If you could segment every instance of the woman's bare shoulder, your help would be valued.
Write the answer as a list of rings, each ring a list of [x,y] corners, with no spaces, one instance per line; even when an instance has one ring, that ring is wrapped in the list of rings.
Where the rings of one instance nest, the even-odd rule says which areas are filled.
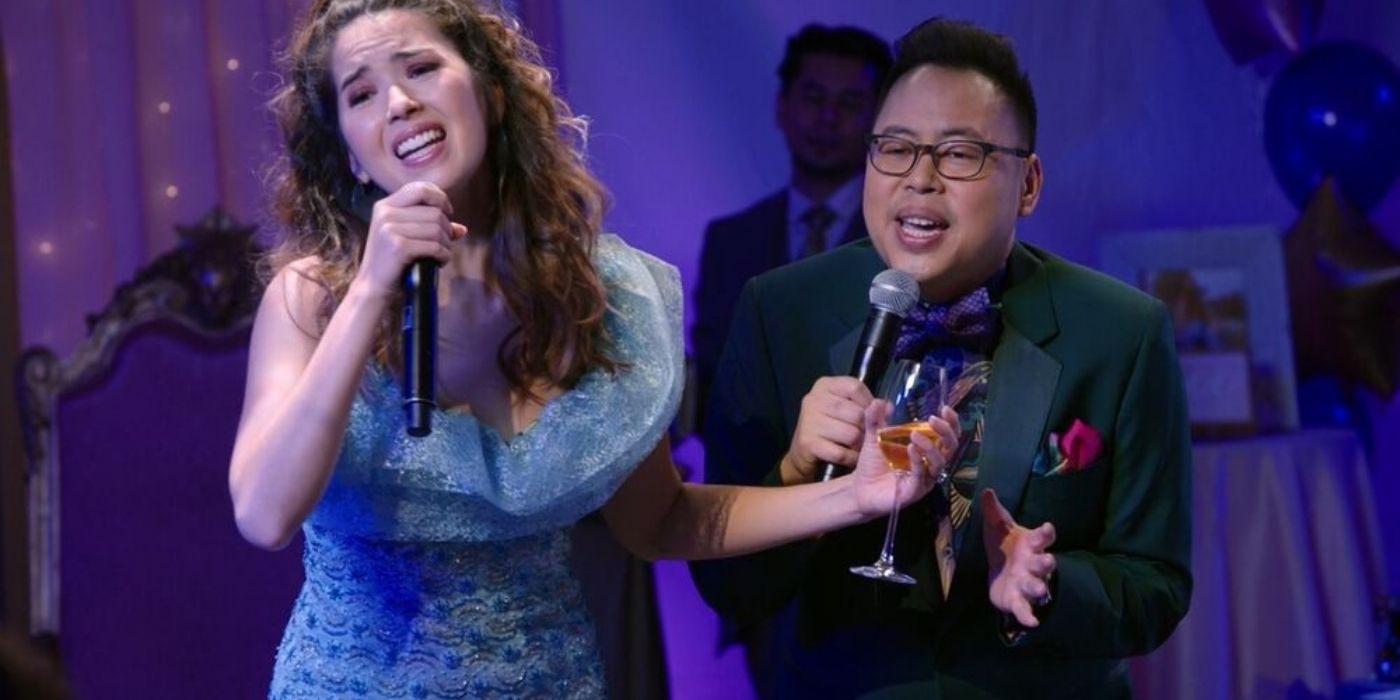
[[[326,300],[331,293],[322,273],[322,262],[319,256],[309,255],[292,261],[284,265],[276,272],[266,288],[259,314],[275,313],[291,320],[303,330],[316,328]]]

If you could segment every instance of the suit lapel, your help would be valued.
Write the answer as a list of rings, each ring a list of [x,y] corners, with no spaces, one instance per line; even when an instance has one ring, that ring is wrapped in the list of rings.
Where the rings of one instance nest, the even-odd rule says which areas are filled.
[[[979,474],[966,533],[959,554],[949,599],[950,608],[942,620],[945,631],[970,600],[986,599],[987,564],[983,547],[981,513],[975,496],[988,487],[995,491],[1000,502],[1014,515],[1018,513],[1021,500],[1058,385],[1062,364],[1039,346],[1059,332],[1051,290],[1038,260],[1023,247],[1017,244],[1008,263],[1007,288],[1002,301],[1003,333],[994,355],[987,400]]]
[[[1035,457],[1055,393],[1061,368],[1060,363],[1012,327],[1004,331],[1005,336],[996,353],[989,385],[982,452],[982,462],[979,472],[977,490],[992,488],[1010,512],[1016,513]]]
[[[868,242],[863,244],[867,249],[867,256],[862,264],[851,265],[852,280],[860,280],[863,294],[856,295],[852,284],[852,294],[849,299],[843,298],[841,304],[832,308],[833,315],[841,327],[850,329],[828,348],[828,359],[830,370],[830,376],[847,376],[850,372],[851,366],[869,309],[868,287],[870,282],[886,266]],[[843,287],[840,282],[832,282]]]
[[[1016,513],[1055,393],[1061,368],[1060,362],[1039,347],[1059,332],[1052,292],[1040,261],[1022,246],[1016,245],[1008,261],[1007,282],[1002,301],[1003,337],[994,355],[984,427],[983,457],[977,489],[993,488],[1010,512]]]
[[[790,262],[790,253],[788,224],[789,194],[785,187],[771,198],[768,205],[764,207],[764,230],[770,231],[768,257],[769,264],[764,269],[772,269]]]
[[[744,215],[744,231],[752,236],[748,250],[752,251],[750,263],[743,268],[753,270],[744,274],[744,278],[776,268],[789,262],[787,216],[789,195],[787,189],[783,188],[760,201]]]
[[[841,376],[849,373],[863,327],[863,323],[859,318],[853,319],[842,319],[842,326],[851,330],[830,347],[828,357],[832,376]]]

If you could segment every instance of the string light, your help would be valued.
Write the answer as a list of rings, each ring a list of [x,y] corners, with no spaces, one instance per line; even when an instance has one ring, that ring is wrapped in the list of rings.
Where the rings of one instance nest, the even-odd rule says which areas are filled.
[[[161,101],[157,106],[158,111],[162,114],[168,114],[171,109],[171,104],[167,101]]]
[[[37,250],[40,255],[49,256],[54,252],[54,246],[52,242],[46,240],[40,242],[37,247]]]
[[[170,185],[165,189],[165,193],[167,197],[173,199],[177,197],[179,193],[178,188],[174,185]]]
[[[226,66],[229,71],[235,71],[239,69],[240,63],[236,58],[232,58],[227,61]]]

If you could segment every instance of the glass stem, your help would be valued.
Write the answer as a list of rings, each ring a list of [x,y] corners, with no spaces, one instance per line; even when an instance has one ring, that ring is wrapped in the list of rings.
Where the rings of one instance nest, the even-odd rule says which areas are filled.
[[[896,531],[898,516],[900,511],[899,496],[899,489],[905,475],[903,471],[896,472],[894,499],[888,521],[883,547],[876,566],[887,569],[893,568],[893,542]]]

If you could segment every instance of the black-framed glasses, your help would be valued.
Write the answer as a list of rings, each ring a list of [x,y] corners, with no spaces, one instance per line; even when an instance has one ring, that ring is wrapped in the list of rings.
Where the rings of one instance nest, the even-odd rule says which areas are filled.
[[[912,171],[921,155],[926,152],[931,156],[936,171],[946,179],[965,180],[976,178],[982,171],[988,155],[995,152],[1007,153],[1022,158],[1030,157],[1031,151],[1024,149],[1006,147],[986,142],[970,140],[950,140],[935,144],[921,144],[898,136],[873,134],[867,136],[868,156],[873,167],[881,173],[892,176],[902,176]]]

